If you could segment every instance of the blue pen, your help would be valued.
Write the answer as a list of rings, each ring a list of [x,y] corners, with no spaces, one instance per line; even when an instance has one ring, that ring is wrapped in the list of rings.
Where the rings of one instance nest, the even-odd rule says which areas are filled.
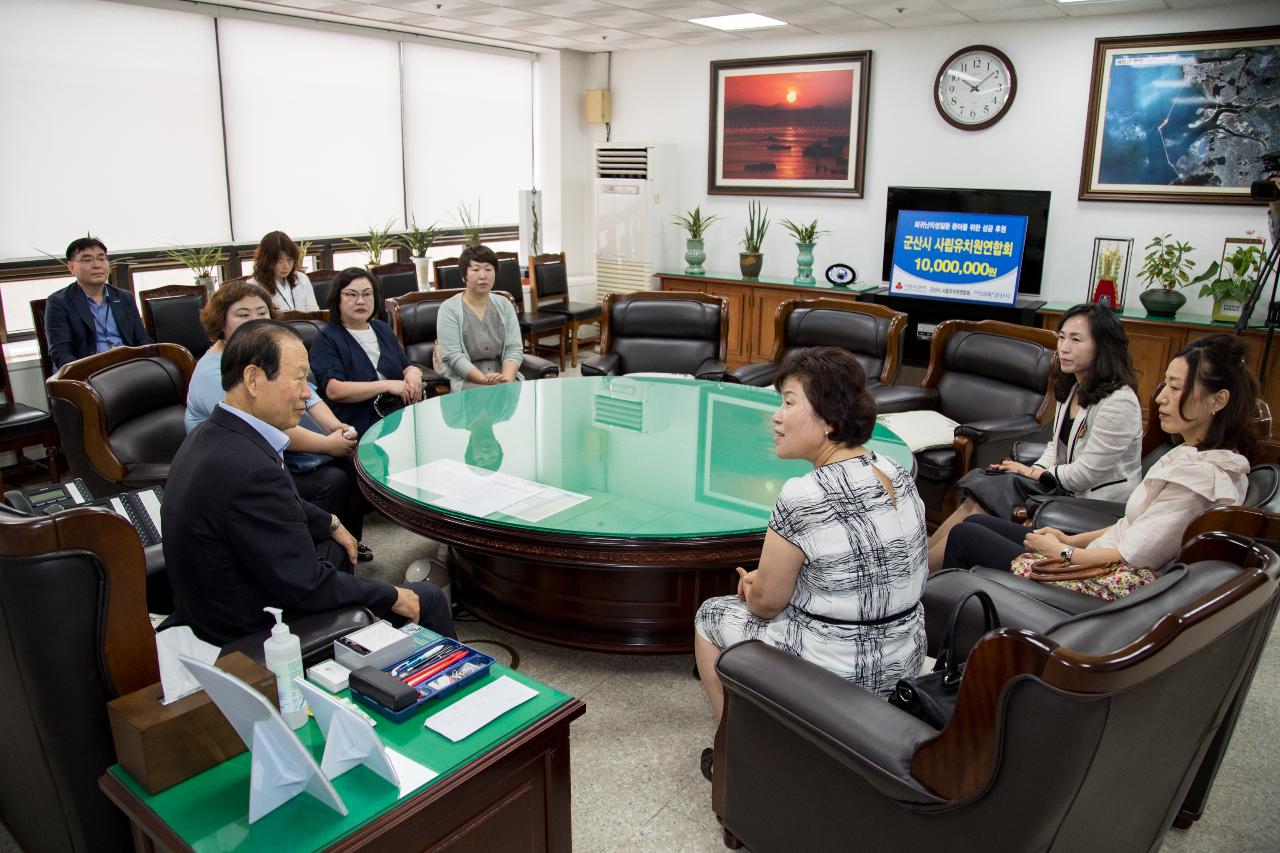
[[[392,668],[390,674],[397,677],[412,668],[416,666],[427,658],[433,653],[443,648],[443,644],[438,644],[429,648]]]

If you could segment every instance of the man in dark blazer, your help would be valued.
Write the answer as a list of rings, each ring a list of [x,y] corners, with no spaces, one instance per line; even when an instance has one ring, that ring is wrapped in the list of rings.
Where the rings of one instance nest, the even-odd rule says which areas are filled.
[[[144,328],[132,295],[107,284],[110,268],[105,245],[96,238],[89,236],[73,241],[68,247],[66,257],[68,269],[77,279],[71,285],[50,295],[46,303],[45,332],[53,365],[56,370],[71,361],[119,346],[136,346],[152,342]]]
[[[225,398],[203,424],[189,434],[172,462],[162,507],[163,552],[173,590],[178,624],[187,624],[203,640],[219,645],[267,628],[273,621],[261,608],[274,605],[297,614],[361,605],[381,614],[392,613],[448,636],[456,636],[446,598],[436,586],[424,582],[400,586],[352,575],[357,542],[335,517],[299,497],[281,456],[289,440],[283,431],[297,425],[309,395],[307,353],[295,330],[275,321],[257,320],[239,326],[224,350],[221,367]]]

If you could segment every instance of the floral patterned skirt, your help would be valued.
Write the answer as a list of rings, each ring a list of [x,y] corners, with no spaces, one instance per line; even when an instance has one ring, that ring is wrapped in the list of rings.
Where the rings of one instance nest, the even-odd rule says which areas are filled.
[[[1118,562],[1113,564],[1113,570],[1109,573],[1086,579],[1057,581],[1045,581],[1061,588],[1111,601],[1124,597],[1133,591],[1154,581],[1157,577],[1152,571],[1142,568],[1133,568]],[[1027,552],[1014,559],[1011,564],[1011,572],[1019,577],[1030,578],[1033,564],[1044,559],[1040,554]]]

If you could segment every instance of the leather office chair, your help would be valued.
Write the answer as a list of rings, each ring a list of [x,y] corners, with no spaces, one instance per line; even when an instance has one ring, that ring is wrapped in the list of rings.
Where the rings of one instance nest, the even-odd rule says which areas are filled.
[[[25,851],[132,851],[130,828],[122,813],[99,792],[96,780],[116,761],[105,703],[159,681],[154,636],[145,606],[143,552],[136,532],[126,520],[101,508],[78,508],[53,515],[27,516],[0,505],[0,637],[0,705],[0,817]],[[299,636],[307,665],[331,656],[333,639],[374,621],[365,608],[349,609],[290,619],[291,630]],[[224,647],[224,653],[239,650],[262,662],[264,633]]]
[[[754,852],[848,850],[853,839],[860,850],[996,849],[1013,851],[1154,850],[1183,804],[1270,628],[1280,586],[1280,558],[1268,548],[1228,534],[1208,534],[1183,551],[1186,565],[1157,588],[1138,592],[1112,607],[1068,618],[1024,604],[1025,624],[992,632],[979,641],[968,658],[953,718],[941,732],[822,668],[755,640],[735,645],[722,654],[715,666],[725,690],[725,711],[716,737],[713,806],[722,821],[729,847],[742,842]],[[995,590],[1002,620],[1008,597]],[[777,796],[783,782],[789,795]]]
[[[178,344],[164,343],[133,347],[120,347],[65,364],[45,385],[72,475],[83,479],[96,498],[129,489],[165,484],[170,462],[185,437],[184,419],[186,392],[195,363],[190,353]]]
[[[426,397],[432,397],[447,393],[451,390],[449,382],[434,369],[434,355],[437,337],[437,319],[440,307],[444,301],[464,291],[459,289],[416,292],[387,299],[385,303],[388,321],[408,358],[422,370]]]
[[[327,310],[311,311],[287,310],[277,312],[277,319],[294,329],[300,336],[308,353],[320,331],[329,322],[329,314]]]
[[[22,453],[25,448],[38,445],[43,447],[50,480],[56,483],[61,475],[59,450],[60,440],[57,428],[52,415],[48,412],[18,402],[14,399],[12,385],[4,358],[0,354],[0,452],[18,452],[20,463],[26,460]],[[0,474],[0,492],[3,492],[3,476]]]
[[[203,287],[198,285],[170,285],[143,291],[139,295],[143,324],[149,336],[158,343],[174,343],[185,347],[195,360],[199,359],[211,345],[200,319],[200,312],[206,303],[207,296]]]
[[[458,267],[459,257],[450,257],[433,261],[433,273],[436,290],[458,290],[464,287]]]
[[[1015,441],[1047,433],[1052,401],[1051,375],[1056,359],[1056,335],[1052,331],[995,321],[970,321],[948,320],[938,325],[932,338],[930,364],[920,388],[889,385],[876,394],[880,413],[933,409],[958,422],[952,447],[926,449],[915,454],[918,487],[926,508],[941,507],[943,517],[951,511],[947,505],[953,483],[968,471],[1008,458]]]
[[[53,375],[54,371],[45,329],[45,319],[47,299],[39,299],[30,301],[30,308],[33,320],[35,337],[37,341],[42,378],[46,380]]]
[[[563,370],[568,341],[569,318],[564,314],[538,310],[524,311],[524,293],[517,253],[497,252],[499,263],[493,288],[494,292],[502,291],[510,296],[515,307],[522,337],[529,352],[537,355],[540,350],[558,352],[558,366]],[[553,335],[557,341],[557,347],[541,345],[540,340]]]
[[[377,277],[379,288],[384,301],[382,305],[377,306],[377,318],[387,320],[385,304],[386,299],[394,298],[418,291],[416,267],[410,262],[403,263],[397,262],[375,266],[372,271]]]
[[[643,372],[683,373],[718,382],[727,368],[728,303],[723,297],[691,292],[664,291],[606,295],[603,307],[600,354],[581,362],[582,376],[620,375]]]
[[[592,324],[599,325],[602,314],[602,305],[593,303],[575,303],[569,301],[565,255],[563,252],[555,254],[543,254],[529,258],[529,269],[531,306],[535,312],[543,312],[562,315],[567,318],[571,365],[577,365],[580,345],[599,344],[599,334],[583,337],[581,333],[582,326]]]
[[[908,320],[907,315],[880,305],[825,298],[808,300],[787,300],[778,305],[774,321],[775,333],[773,350],[769,362],[747,365],[725,373],[725,381],[763,387],[772,386],[780,362],[795,351],[811,347],[840,347],[852,353],[866,373],[868,388],[874,396],[878,387],[892,385],[902,360],[902,347]]]
[[[307,274],[312,286],[317,305],[324,306],[326,302],[329,289],[333,281],[338,275],[338,270],[321,269],[312,271]]]

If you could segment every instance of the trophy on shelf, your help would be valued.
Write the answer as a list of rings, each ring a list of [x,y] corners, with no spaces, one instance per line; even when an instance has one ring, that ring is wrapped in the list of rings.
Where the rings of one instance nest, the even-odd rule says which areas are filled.
[[[1094,241],[1093,261],[1091,265],[1089,301],[1103,305],[1117,311],[1123,310],[1133,238],[1096,237]]]

